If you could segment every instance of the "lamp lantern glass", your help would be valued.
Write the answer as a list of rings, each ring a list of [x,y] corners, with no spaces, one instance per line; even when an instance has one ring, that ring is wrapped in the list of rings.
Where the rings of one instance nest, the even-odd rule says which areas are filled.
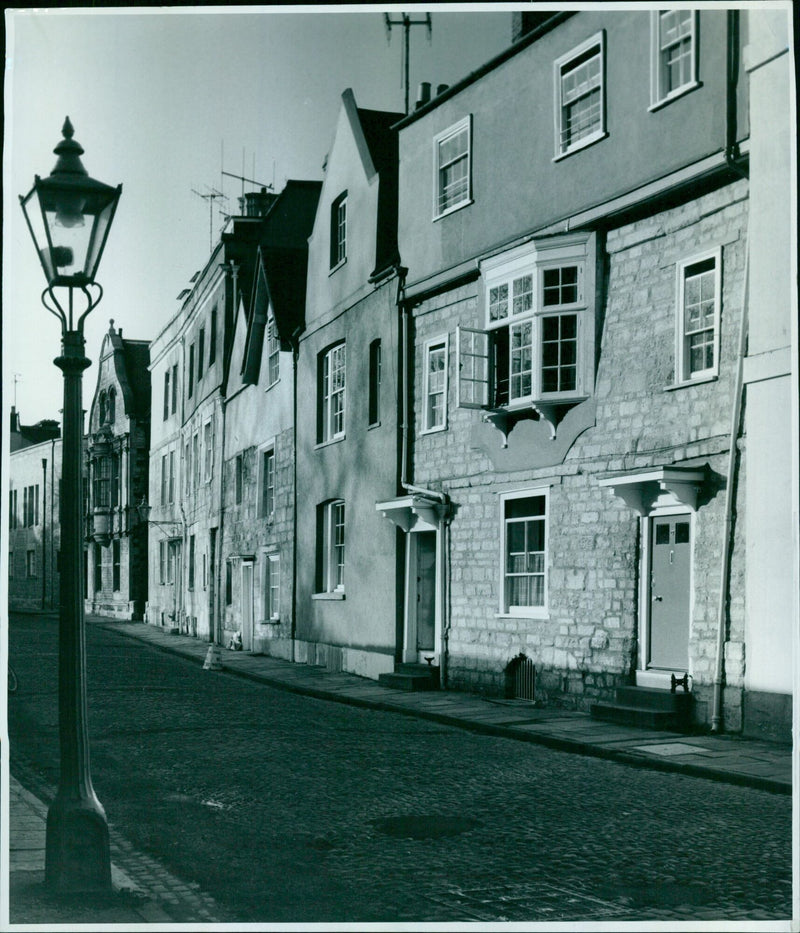
[[[80,156],[84,150],[74,138],[72,125],[67,117],[62,130],[63,138],[53,150],[59,157],[50,175],[44,179],[37,175],[29,193],[19,199],[49,287],[64,286],[78,287],[93,283],[121,192],[121,186],[114,187],[91,178],[81,163]]]

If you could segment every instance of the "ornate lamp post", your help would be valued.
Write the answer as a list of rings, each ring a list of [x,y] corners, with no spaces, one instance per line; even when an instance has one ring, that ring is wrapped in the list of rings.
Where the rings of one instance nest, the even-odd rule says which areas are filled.
[[[84,598],[81,560],[83,552],[82,503],[82,371],[91,364],[84,352],[83,320],[102,298],[102,288],[94,281],[121,190],[90,178],[80,160],[84,150],[74,138],[72,124],[67,117],[62,130],[63,138],[54,149],[59,160],[47,178],[36,176],[31,192],[19,199],[48,284],[40,297],[46,309],[61,321],[62,354],[53,361],[64,373],[62,496],[62,560],[59,635],[59,704],[60,776],[58,792],[47,816],[45,884],[59,891],[77,892],[111,888],[109,840],[105,812],[94,791],[91,781],[86,699]],[[56,296],[55,288],[67,289],[68,298],[66,309]],[[78,291],[82,312],[76,317],[73,294]]]

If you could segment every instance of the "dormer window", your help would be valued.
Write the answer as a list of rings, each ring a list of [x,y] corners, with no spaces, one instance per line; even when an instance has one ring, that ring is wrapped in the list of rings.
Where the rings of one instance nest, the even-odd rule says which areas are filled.
[[[343,191],[334,201],[331,206],[330,229],[330,267],[332,271],[346,261],[347,209],[347,192]]]
[[[458,328],[459,406],[499,411],[536,413],[555,425],[560,408],[573,405],[591,395],[594,376],[594,236],[583,232],[529,244],[481,263],[485,292],[485,329]]]

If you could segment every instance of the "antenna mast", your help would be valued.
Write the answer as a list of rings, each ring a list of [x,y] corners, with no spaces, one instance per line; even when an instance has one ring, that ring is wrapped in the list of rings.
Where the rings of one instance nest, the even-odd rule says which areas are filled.
[[[211,252],[213,245],[213,230],[212,226],[213,216],[213,203],[216,198],[224,198],[224,194],[212,188],[208,193],[202,193],[194,189],[191,189],[194,194],[201,198],[209,201],[209,253]]]
[[[412,20],[407,13],[402,13],[400,19],[391,19],[388,13],[384,13],[384,18],[387,35],[387,41],[390,41],[391,28],[395,25],[402,26],[404,30],[404,53],[403,57],[405,98],[405,113],[409,114],[409,97],[410,29],[413,25],[423,25],[427,27],[428,38],[431,42],[432,28],[431,13],[425,14],[425,19]]]

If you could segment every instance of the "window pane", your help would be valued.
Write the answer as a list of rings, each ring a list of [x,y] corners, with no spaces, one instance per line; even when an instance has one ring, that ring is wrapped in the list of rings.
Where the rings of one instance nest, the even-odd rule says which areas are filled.
[[[507,500],[505,504],[505,514],[507,519],[522,518],[545,515],[545,497],[541,495],[533,497]]]
[[[490,320],[493,321],[503,319],[508,313],[508,285],[504,284],[490,290]]]
[[[675,544],[688,543],[690,539],[689,531],[691,525],[687,522],[677,522],[675,526]]]
[[[532,275],[526,275],[513,281],[513,314],[517,315],[531,310],[533,306],[533,279]]]

